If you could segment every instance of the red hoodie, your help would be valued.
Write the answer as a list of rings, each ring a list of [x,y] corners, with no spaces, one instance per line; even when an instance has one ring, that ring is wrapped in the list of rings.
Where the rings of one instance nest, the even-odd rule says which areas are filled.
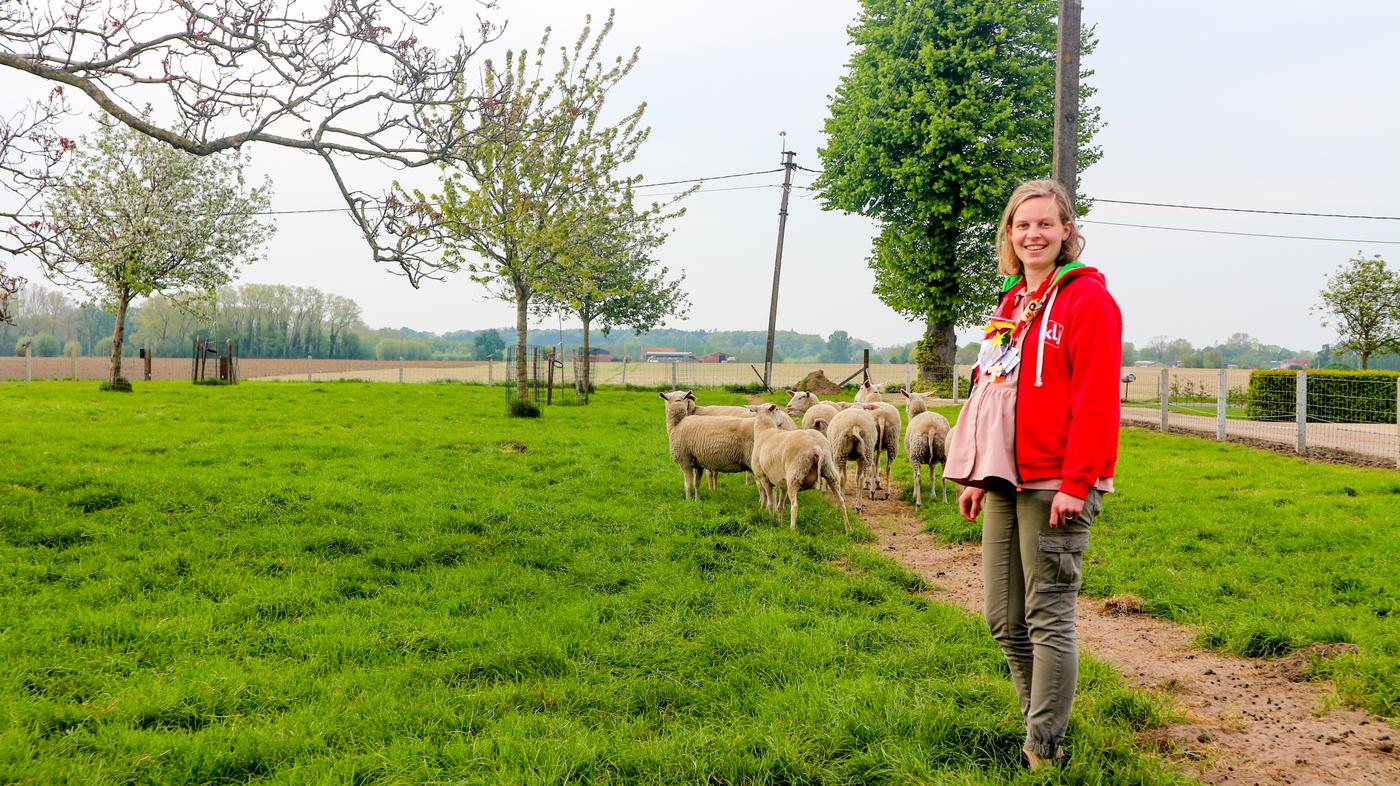
[[[1016,424],[1016,463],[1022,482],[1060,478],[1062,492],[1083,499],[1099,478],[1113,478],[1117,452],[1120,410],[1118,387],[1120,381],[1122,320],[1118,306],[1105,287],[1104,277],[1094,268],[1071,264],[1054,271],[1059,280],[1051,291],[1046,308],[1028,327],[1021,348],[1022,359],[1017,391]],[[1024,288],[1024,280],[1016,280],[1003,294],[997,314],[1008,314],[1017,292]]]

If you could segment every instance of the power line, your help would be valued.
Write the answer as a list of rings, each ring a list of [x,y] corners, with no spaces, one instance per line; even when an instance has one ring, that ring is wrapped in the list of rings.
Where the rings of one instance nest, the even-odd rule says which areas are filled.
[[[718,180],[758,175],[767,174],[771,174],[783,171],[782,167],[774,169],[709,177],[696,178],[681,180],[668,181],[656,183],[645,183],[633,187],[634,189],[672,185],[714,180]]]
[[[1348,219],[1400,221],[1400,216],[1349,214],[1247,208],[1238,208],[1170,203],[1113,199],[1093,197],[1090,202],[1116,204],[1208,211],[1274,215],[1339,218]],[[797,169],[820,176],[824,171],[797,166]]]
[[[1078,223],[1171,231],[1238,236],[1299,240],[1357,243],[1362,244],[1389,244],[1400,245],[1400,241],[1394,240],[1356,239],[1312,236],[1302,236],[1228,231],[1151,225],[1147,225],[1080,219]]]
[[[1279,215],[1376,220],[1385,220],[1400,221],[1400,216],[1381,216],[1291,211],[1235,208],[1136,201],[1093,198],[1094,202],[1197,210],[1227,212]]]

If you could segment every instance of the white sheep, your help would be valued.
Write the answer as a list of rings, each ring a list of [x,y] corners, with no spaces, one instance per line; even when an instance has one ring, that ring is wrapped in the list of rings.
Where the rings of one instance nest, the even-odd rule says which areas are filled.
[[[734,405],[706,405],[704,406],[697,406],[695,410],[692,414],[703,416],[721,416],[744,417],[752,417],[754,414],[751,407]]]
[[[932,392],[917,393],[906,388],[901,391],[906,398],[906,414],[910,422],[917,415],[928,410],[928,405],[929,401],[933,396]]]
[[[810,392],[793,389],[787,389],[786,391],[791,397],[786,407],[788,414],[794,417],[798,417],[804,414],[811,407],[820,402],[816,394]]]
[[[711,416],[691,417],[696,407],[693,395],[685,391],[658,394],[666,403],[666,424],[670,453],[682,470],[686,500],[693,494],[698,501],[702,472],[707,469],[711,471],[711,489],[715,488],[715,472],[748,472],[752,449],[752,413],[747,417]]]
[[[840,411],[830,422],[826,435],[836,462],[840,469],[841,484],[844,488],[849,460],[857,461],[857,479],[855,505],[857,511],[862,509],[862,491],[868,492],[874,449],[878,440],[879,428],[872,413],[860,407],[852,407]]]
[[[946,481],[943,480],[941,471],[946,461],[951,431],[948,420],[938,412],[926,411],[915,416],[910,420],[905,437],[905,449],[911,466],[916,507],[921,505],[921,466],[927,464],[930,468],[930,492],[934,491],[934,481],[938,480],[943,496],[943,502],[947,502]],[[939,465],[939,471],[935,473],[934,464]]]
[[[777,414],[779,421],[780,430],[793,431],[798,429],[798,425],[789,414],[780,408]],[[756,416],[768,405],[764,404],[753,404],[746,406],[750,416]]]
[[[839,412],[837,408],[826,402],[818,402],[810,407],[803,413],[801,427],[805,429],[813,429],[825,434],[831,420]]]
[[[753,454],[750,461],[759,490],[761,506],[773,512],[780,514],[785,492],[790,508],[790,529],[796,530],[799,491],[814,488],[820,480],[825,480],[835,491],[842,513],[846,534],[850,532],[847,510],[830,445],[822,434],[809,430],[787,431],[781,428],[785,414],[774,404],[761,405],[753,424]]]
[[[876,385],[872,384],[868,379],[863,381],[855,396],[856,403],[870,403],[882,401],[883,398]]]
[[[888,402],[879,401],[859,405],[873,414],[879,431],[876,443],[873,449],[875,486],[877,491],[883,491],[885,499],[889,496],[889,483],[892,464],[896,457],[899,444],[902,421],[897,408]],[[880,460],[882,452],[886,457],[883,478],[881,481]]]

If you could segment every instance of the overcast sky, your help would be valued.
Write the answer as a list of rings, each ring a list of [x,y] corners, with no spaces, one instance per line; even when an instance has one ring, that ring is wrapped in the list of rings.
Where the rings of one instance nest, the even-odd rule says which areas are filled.
[[[1392,40],[1400,25],[1400,4],[1389,0],[1339,0],[1324,6],[1304,1],[1086,0],[1083,19],[1097,27],[1098,50],[1087,60],[1106,126],[1097,139],[1104,157],[1084,175],[1085,194],[1108,199],[1309,212],[1400,216],[1400,50]],[[619,55],[641,46],[640,63],[609,102],[618,113],[644,100],[652,135],[636,166],[652,182],[771,169],[779,165],[782,130],[798,164],[816,169],[827,102],[850,57],[845,28],[858,16],[856,0],[716,0],[658,3],[653,0],[502,0],[496,19],[509,20],[509,34],[492,52],[534,43],[546,24],[555,27],[557,44],[572,40],[590,10],[600,19],[615,6],[618,21],[608,46]],[[1100,202],[1087,218],[1085,261],[1102,269],[1124,312],[1124,338],[1142,345],[1158,333],[1207,345],[1239,332],[1296,349],[1315,349],[1334,337],[1309,310],[1326,275],[1353,255],[1381,253],[1400,267],[1400,221],[1369,221],[1135,207]],[[347,217],[331,214],[283,216],[266,260],[244,270],[239,281],[312,286],[356,299],[370,327],[407,327],[438,332],[512,325],[513,310],[464,277],[412,287],[374,264]],[[681,328],[765,329],[777,228],[780,174],[715,182],[692,197],[660,257],[674,271],[684,271],[693,306]],[[794,188],[786,235],[778,327],[825,336],[838,328],[881,346],[915,340],[924,328],[899,316],[871,294],[873,275],[865,264],[874,225],[864,218],[823,211],[806,191]],[[336,207],[340,201],[324,167],[309,158],[265,149],[254,152],[256,165],[273,175],[279,210]],[[1250,237],[1115,226],[1108,223],[1342,239],[1330,241]],[[452,9],[436,33],[472,24],[466,9]],[[25,77],[6,70],[4,85]]]

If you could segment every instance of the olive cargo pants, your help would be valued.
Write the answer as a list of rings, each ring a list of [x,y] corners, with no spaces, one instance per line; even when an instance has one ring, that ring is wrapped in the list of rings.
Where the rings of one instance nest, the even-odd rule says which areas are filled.
[[[984,590],[984,617],[1005,654],[1026,726],[1026,749],[1044,758],[1055,758],[1067,726],[1077,679],[1076,602],[1082,579],[1082,554],[1087,546],[1090,525],[1101,509],[1102,495],[1090,489],[1080,516],[1060,526],[1049,528],[1049,511],[1055,490],[1025,490],[1018,493],[1008,484],[988,489],[983,501],[984,517],[982,535]]]

